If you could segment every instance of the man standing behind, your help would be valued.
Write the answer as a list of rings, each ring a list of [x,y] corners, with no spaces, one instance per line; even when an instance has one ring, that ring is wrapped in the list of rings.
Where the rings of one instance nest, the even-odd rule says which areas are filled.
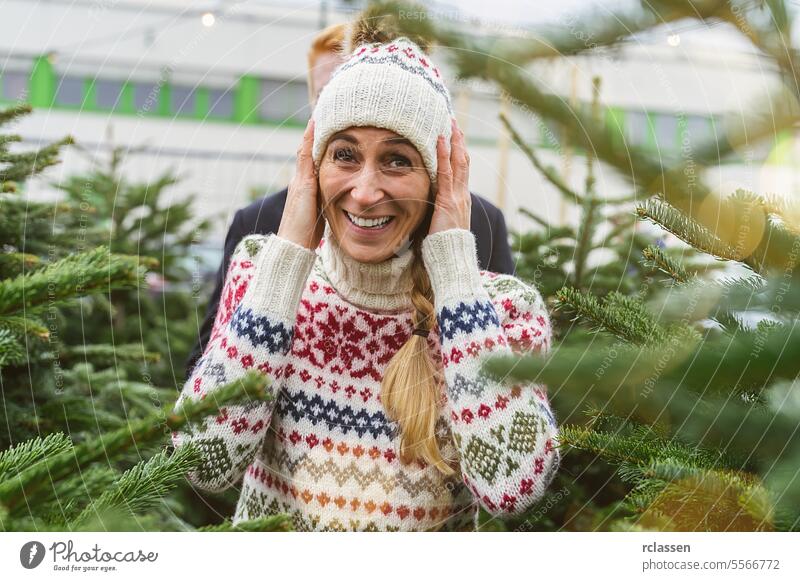
[[[218,307],[223,284],[231,256],[239,241],[247,235],[277,233],[287,197],[287,187],[279,192],[263,198],[237,211],[226,236],[223,259],[216,276],[215,285],[204,320],[200,328],[198,340],[189,356],[186,366],[186,378],[190,376],[196,362],[204,351],[212,329]],[[508,242],[506,225],[502,212],[487,200],[472,193],[471,220],[471,229],[476,238],[478,261],[481,268],[489,271],[514,275],[514,267]],[[341,53],[346,31],[345,23],[327,27],[315,37],[308,55],[309,63],[308,83],[310,104],[313,110],[320,92],[327,83],[336,67],[344,61]]]

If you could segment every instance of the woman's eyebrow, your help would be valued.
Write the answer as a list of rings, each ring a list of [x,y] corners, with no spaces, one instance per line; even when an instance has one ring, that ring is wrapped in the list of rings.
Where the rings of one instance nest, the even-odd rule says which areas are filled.
[[[331,142],[339,139],[358,145],[358,140],[354,137],[347,133],[340,132],[333,134],[329,140]]]
[[[383,139],[383,143],[387,144],[398,145],[406,145],[414,147],[412,143],[407,139],[398,135],[397,137],[391,137],[384,140]]]

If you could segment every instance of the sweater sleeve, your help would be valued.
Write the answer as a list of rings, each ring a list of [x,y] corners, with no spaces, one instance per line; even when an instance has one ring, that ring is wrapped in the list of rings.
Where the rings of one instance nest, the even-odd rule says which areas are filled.
[[[271,234],[267,236],[255,235],[244,237],[233,252],[221,295],[220,304],[210,338],[205,350],[184,386],[175,406],[176,411],[187,397],[196,400],[243,375],[250,369],[257,369],[270,377],[271,383],[268,389],[273,397],[268,401],[257,401],[227,406],[221,409],[219,415],[189,425],[184,430],[172,433],[173,444],[176,448],[192,440],[202,452],[203,464],[188,473],[189,480],[199,488],[213,492],[221,492],[236,483],[253,460],[265,436],[277,398],[284,362],[291,345],[296,314],[301,295],[315,258],[314,252]]]
[[[468,230],[452,229],[427,236],[423,243],[423,258],[432,283],[441,346],[446,398],[452,436],[459,454],[463,480],[478,501],[492,514],[521,514],[540,499],[555,475],[560,461],[557,445],[557,427],[543,385],[499,382],[481,372],[481,359],[489,355],[507,355],[548,349],[551,338],[549,318],[538,290],[511,276],[488,274],[485,285],[478,269],[474,235]]]

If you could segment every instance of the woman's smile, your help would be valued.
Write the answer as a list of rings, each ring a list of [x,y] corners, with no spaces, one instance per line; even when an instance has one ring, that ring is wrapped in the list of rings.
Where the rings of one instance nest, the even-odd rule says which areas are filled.
[[[343,210],[342,212],[347,218],[350,224],[351,231],[354,235],[377,236],[381,235],[391,228],[394,220],[394,216],[380,216],[365,218],[358,217],[356,214]]]

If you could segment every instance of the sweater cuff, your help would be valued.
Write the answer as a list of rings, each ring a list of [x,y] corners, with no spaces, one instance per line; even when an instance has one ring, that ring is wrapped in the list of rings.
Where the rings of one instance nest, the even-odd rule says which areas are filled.
[[[486,293],[482,284],[478,266],[475,236],[470,230],[460,229],[450,229],[429,235],[423,240],[422,247],[423,260],[430,278],[436,302],[440,304],[451,300],[478,297]]]
[[[242,301],[260,312],[272,314],[282,321],[294,322],[302,293],[317,255],[311,250],[271,233],[264,240],[264,244],[257,258],[256,271]]]

